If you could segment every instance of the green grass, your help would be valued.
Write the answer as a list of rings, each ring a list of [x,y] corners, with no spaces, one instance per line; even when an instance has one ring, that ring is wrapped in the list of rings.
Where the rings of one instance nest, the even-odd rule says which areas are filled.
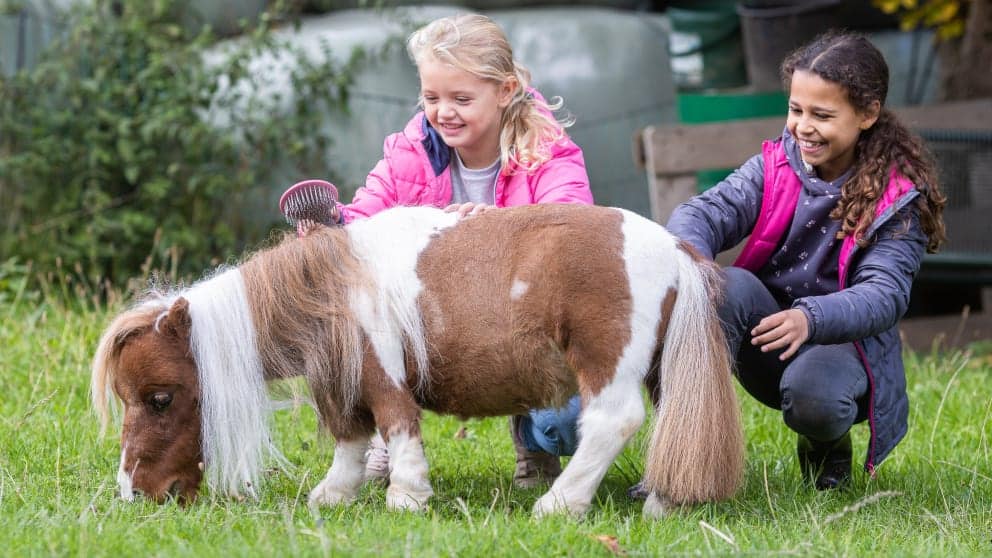
[[[322,509],[316,518],[306,506],[306,493],[327,472],[332,446],[318,435],[313,412],[305,408],[278,412],[276,419],[277,440],[295,469],[270,474],[261,500],[241,502],[205,497],[189,508],[140,502],[128,504],[115,497],[118,444],[116,432],[101,438],[88,401],[89,363],[98,335],[109,318],[106,310],[84,301],[88,309],[69,311],[56,304],[23,297],[0,306],[0,371],[4,383],[0,402],[0,555],[157,556],[322,556],[610,556],[613,537],[619,552],[631,556],[726,555],[877,556],[979,556],[992,554],[992,359],[986,354],[908,355],[911,413],[909,434],[871,480],[858,468],[850,491],[818,494],[799,485],[793,437],[775,413],[742,396],[748,451],[745,486],[732,501],[685,510],[661,521],[643,521],[639,503],[627,501],[624,492],[641,471],[641,439],[629,447],[607,475],[589,515],[580,521],[558,516],[535,522],[529,511],[542,492],[512,488],[513,452],[503,419],[471,420],[464,438],[454,436],[462,422],[427,413],[423,426],[435,495],[425,514],[388,512],[382,487],[367,486],[354,506]],[[860,424],[855,431],[855,455],[860,462],[867,440],[867,428]]]

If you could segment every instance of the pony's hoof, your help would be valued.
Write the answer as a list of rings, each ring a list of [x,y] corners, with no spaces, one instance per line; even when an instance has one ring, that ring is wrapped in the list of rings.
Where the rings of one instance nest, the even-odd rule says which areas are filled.
[[[356,500],[357,492],[343,490],[339,487],[333,487],[322,482],[310,493],[309,502],[311,507],[320,506],[332,506],[351,503]]]
[[[552,492],[548,492],[536,501],[533,508],[533,513],[536,518],[542,518],[550,515],[565,514],[575,517],[580,517],[584,515],[589,508],[589,504],[575,503],[566,501],[561,496]]]
[[[386,498],[387,509],[402,511],[420,512],[426,509],[428,499],[432,496],[432,491],[406,491],[396,488],[394,484],[387,489]]]
[[[652,519],[659,519],[671,514],[674,510],[676,506],[668,498],[661,496],[655,492],[651,492],[646,499],[642,512],[645,517]]]

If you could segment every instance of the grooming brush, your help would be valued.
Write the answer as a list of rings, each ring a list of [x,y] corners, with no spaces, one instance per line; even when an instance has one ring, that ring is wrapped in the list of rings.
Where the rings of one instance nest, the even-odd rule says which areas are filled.
[[[279,208],[288,223],[296,227],[298,235],[302,237],[307,229],[317,224],[332,226],[337,224],[333,217],[333,213],[338,196],[338,192],[334,185],[326,181],[317,179],[311,179],[296,183],[285,191],[279,199]]]

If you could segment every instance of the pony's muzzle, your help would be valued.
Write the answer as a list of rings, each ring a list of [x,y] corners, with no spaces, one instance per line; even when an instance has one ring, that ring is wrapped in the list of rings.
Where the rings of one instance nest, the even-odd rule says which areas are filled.
[[[141,494],[140,490],[126,489],[122,488],[119,494],[122,500],[129,502],[133,502],[136,498],[136,496],[140,496]]]

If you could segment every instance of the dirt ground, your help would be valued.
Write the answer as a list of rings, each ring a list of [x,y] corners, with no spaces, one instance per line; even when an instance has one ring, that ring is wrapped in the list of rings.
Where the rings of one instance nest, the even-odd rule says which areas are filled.
[[[992,341],[992,313],[987,312],[972,314],[966,311],[959,315],[946,315],[909,318],[902,320],[899,327],[905,345],[917,351],[928,351],[935,347],[944,349],[951,348],[962,348],[971,343],[978,341]]]

